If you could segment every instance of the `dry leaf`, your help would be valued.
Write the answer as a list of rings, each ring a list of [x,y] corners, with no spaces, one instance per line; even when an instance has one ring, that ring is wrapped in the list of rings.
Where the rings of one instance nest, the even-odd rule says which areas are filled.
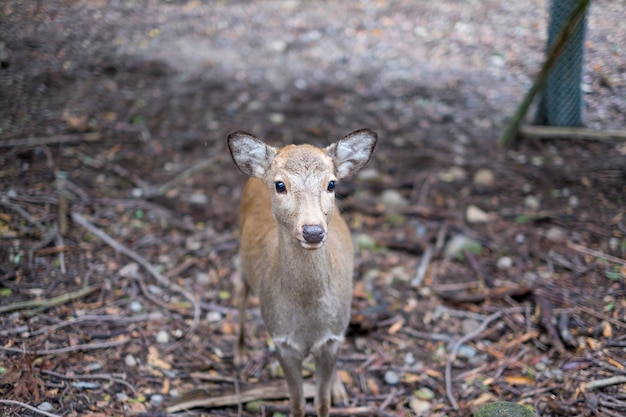
[[[616,367],[621,370],[624,370],[624,365],[617,361],[609,357],[607,357],[606,360],[612,365]]]
[[[505,379],[509,384],[514,385],[532,385],[536,382],[532,378],[522,375],[515,375],[513,376],[509,376],[505,377]]]
[[[603,322],[602,335],[606,338],[612,338],[613,336],[612,326],[608,322],[604,321],[606,322]]]
[[[150,345],[148,349],[147,362],[150,365],[154,367],[167,370],[171,369],[171,365],[162,359],[160,357],[158,349],[154,345]]]
[[[368,388],[374,396],[378,396],[380,393],[380,389],[375,379],[373,378],[367,378],[366,383]]]
[[[388,333],[392,335],[398,332],[403,326],[405,322],[403,319],[400,320],[394,323],[390,327],[388,331]]]

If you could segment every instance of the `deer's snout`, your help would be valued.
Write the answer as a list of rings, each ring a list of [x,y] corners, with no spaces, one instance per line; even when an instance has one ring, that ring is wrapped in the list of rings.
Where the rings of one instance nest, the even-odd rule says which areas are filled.
[[[317,244],[323,241],[326,235],[325,231],[323,226],[319,225],[304,225],[302,229],[302,236],[307,244]]]

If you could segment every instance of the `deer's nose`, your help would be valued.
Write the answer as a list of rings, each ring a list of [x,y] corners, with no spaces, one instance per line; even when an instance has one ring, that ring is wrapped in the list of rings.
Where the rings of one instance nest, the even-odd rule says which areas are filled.
[[[320,225],[304,225],[302,229],[302,235],[304,239],[307,243],[313,244],[320,243],[325,237],[325,233],[324,228]]]

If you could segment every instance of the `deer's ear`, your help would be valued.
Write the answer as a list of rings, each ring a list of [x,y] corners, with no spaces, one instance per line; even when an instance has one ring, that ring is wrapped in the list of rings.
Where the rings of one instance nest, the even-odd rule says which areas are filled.
[[[342,178],[357,173],[369,160],[375,147],[377,140],[377,133],[370,129],[363,129],[352,132],[338,141],[325,148],[326,152],[333,160],[337,177]]]
[[[262,178],[271,164],[277,152],[277,149],[266,144],[251,134],[241,131],[236,131],[229,134],[227,138],[228,146],[233,160],[238,168],[247,175],[259,178]]]

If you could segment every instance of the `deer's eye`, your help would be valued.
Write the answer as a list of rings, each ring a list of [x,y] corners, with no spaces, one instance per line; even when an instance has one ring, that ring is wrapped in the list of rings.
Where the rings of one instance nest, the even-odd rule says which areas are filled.
[[[281,181],[277,181],[276,183],[275,181],[275,188],[278,193],[286,193],[287,190],[286,187],[285,183]]]
[[[331,180],[328,184],[327,189],[330,193],[331,192],[335,189],[336,185],[336,182],[333,180]]]

